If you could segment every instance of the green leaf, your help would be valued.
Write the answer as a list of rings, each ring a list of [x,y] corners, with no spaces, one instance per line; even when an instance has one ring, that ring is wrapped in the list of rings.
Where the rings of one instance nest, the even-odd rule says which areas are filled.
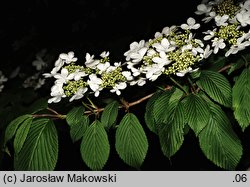
[[[250,93],[250,69],[245,69],[241,74],[237,80],[233,88],[233,105],[234,115],[239,124],[244,131],[250,124]]]
[[[153,110],[153,114],[155,119],[156,124],[161,124],[164,120],[166,116],[163,114],[166,114],[166,106],[168,105],[171,95],[172,97],[173,91],[174,90],[170,90],[170,91],[163,92],[156,100],[154,104]]]
[[[185,104],[185,108],[187,120],[187,122],[190,127],[195,133],[197,136],[201,131],[205,126],[206,126],[209,119],[209,108],[205,100],[203,99],[199,96],[191,94],[192,95],[187,96],[183,101]]]
[[[89,123],[89,118],[86,116],[81,116],[78,122],[74,124],[73,123],[70,127],[70,133],[72,141],[75,142],[81,139],[83,136],[88,127]]]
[[[87,166],[93,170],[100,170],[103,168],[107,161],[109,156],[110,151],[110,147],[107,134],[104,127],[103,126],[99,121],[94,121],[88,128],[84,134],[81,145],[81,153],[83,161],[87,164]]]
[[[157,134],[157,127],[153,111],[155,102],[160,96],[163,93],[161,92],[156,92],[148,101],[146,105],[146,109],[144,117],[145,121],[146,124],[149,129],[156,134]]]
[[[21,150],[26,139],[30,129],[32,122],[33,119],[31,118],[29,118],[25,120],[20,126],[17,130],[16,133],[14,140],[14,146],[15,154],[18,154]]]
[[[131,113],[129,113],[124,116],[119,125],[116,132],[116,140],[115,147],[118,154],[123,161],[127,164],[133,167],[138,168],[141,166],[146,156],[148,148],[148,143],[146,135],[139,121],[135,115]]]
[[[228,80],[221,74],[217,72],[209,71],[205,71],[205,70],[201,72],[201,74],[200,78],[197,82],[197,85],[203,90],[215,101],[222,105],[227,107],[231,107],[232,103],[232,90]]]
[[[21,123],[22,124],[26,119],[31,118],[33,117],[30,115],[24,115],[17,117],[17,118],[10,122],[10,123],[7,127],[5,132],[4,145],[11,139],[13,138],[17,130]]]
[[[52,120],[42,118],[33,121],[30,128],[27,138],[19,154],[15,156],[15,161],[14,165],[16,170],[24,170],[45,171],[54,170],[57,162],[58,156],[58,138],[57,131],[54,124]]]
[[[184,107],[182,102],[171,102],[168,107],[170,108],[168,110],[170,113],[168,120],[164,123],[160,125],[159,132],[159,138],[161,146],[161,149],[164,155],[169,158],[175,154],[180,148],[184,140],[184,136],[185,118],[185,112]]]
[[[210,106],[210,117],[207,126],[203,129],[199,135],[200,146],[203,152],[208,159],[218,166],[228,170],[234,170],[238,164],[241,158],[242,154],[242,146],[240,141],[236,134],[235,134],[227,117],[221,108],[214,104]]]
[[[74,108],[70,110],[66,116],[66,121],[70,127],[71,126],[77,124],[81,119],[81,118],[84,114],[85,109],[83,109],[85,108],[81,106],[79,107],[74,107]]]
[[[101,122],[107,130],[111,128],[115,123],[118,115],[118,111],[119,103],[116,101],[114,101],[110,103],[105,107],[103,112],[101,116]]]

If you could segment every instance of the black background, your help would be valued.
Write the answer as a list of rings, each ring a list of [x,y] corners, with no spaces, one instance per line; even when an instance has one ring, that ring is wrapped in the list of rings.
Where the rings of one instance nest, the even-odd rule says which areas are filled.
[[[44,48],[53,54],[51,58],[57,58],[58,54],[70,51],[74,51],[77,57],[83,57],[86,52],[93,54],[98,55],[105,50],[111,52],[111,57],[116,61],[124,61],[123,53],[129,49],[129,44],[135,41],[146,40],[154,37],[155,32],[161,31],[164,26],[179,25],[186,22],[187,18],[195,16],[194,12],[200,1],[176,0],[177,1],[159,0],[140,1],[132,0],[70,0],[66,1],[56,0],[6,0],[1,2],[0,44],[1,48],[1,58],[0,67],[8,74],[18,65],[24,66],[28,70],[31,66],[30,64],[36,52]],[[194,134],[188,134],[182,147],[172,159],[168,160],[161,152],[157,136],[145,129],[149,140],[149,151],[141,170],[222,170],[215,166],[204,156],[199,147],[198,142]],[[56,170],[90,170],[81,159],[79,148],[80,141],[73,145],[70,138],[66,125],[59,129],[59,140],[60,146],[59,159]],[[111,156],[103,170],[136,170],[123,163],[116,153],[113,146],[111,146]],[[145,108],[144,104],[134,107],[133,111],[143,120],[143,112],[140,108]],[[5,161],[3,167],[6,170],[13,170],[11,159],[5,157]],[[110,139],[111,145],[114,145],[114,132],[110,131]],[[239,169],[244,169],[245,165],[241,164]],[[49,90],[44,90],[45,94],[49,95]],[[243,141],[247,138],[243,136]]]

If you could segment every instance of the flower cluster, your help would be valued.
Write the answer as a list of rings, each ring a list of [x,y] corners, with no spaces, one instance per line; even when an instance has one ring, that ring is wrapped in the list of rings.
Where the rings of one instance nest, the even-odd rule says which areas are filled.
[[[0,91],[1,93],[4,87],[4,84],[2,84],[8,80],[2,72],[1,70],[0,73]]]
[[[233,0],[219,0],[215,1],[210,1],[207,3],[198,5],[195,13],[199,15],[206,15],[202,20],[207,23],[213,20],[215,22],[215,26],[210,30],[203,33],[207,35],[204,38],[204,40],[211,41],[211,46],[212,44],[214,54],[218,53],[219,49],[224,49],[227,47],[229,48],[225,54],[226,57],[232,54],[236,54],[239,51],[243,50],[250,45],[250,30],[246,26],[250,26],[250,0],[245,1],[244,3],[240,3],[236,4]]]
[[[198,70],[201,64],[200,62],[208,58],[212,53],[217,54],[219,50],[223,49],[226,57],[231,54],[235,54],[250,45],[250,31],[247,27],[250,23],[250,0],[237,4],[232,0],[214,0],[198,5],[196,15],[204,15],[204,25],[209,26],[211,30],[199,31],[203,28],[193,17],[187,18],[187,22],[178,26],[165,27],[161,32],[156,32],[154,38],[147,41],[131,42],[129,50],[124,53],[126,59],[124,63],[117,63],[111,64],[109,58],[109,52],[105,52],[101,53],[99,58],[95,58],[94,55],[87,53],[83,64],[77,64],[77,59],[72,52],[60,54],[59,59],[55,62],[55,66],[50,73],[44,73],[45,78],[52,77],[56,79],[54,84],[51,89],[51,94],[52,98],[49,99],[49,103],[56,103],[65,97],[70,97],[70,101],[81,99],[86,93],[93,93],[97,98],[102,90],[107,89],[111,92],[120,95],[122,90],[126,88],[128,84],[141,86],[145,85],[147,81],[156,81],[161,75],[182,77],[186,74]]]
[[[162,32],[157,32],[154,39],[150,39],[147,43],[143,39],[139,43],[133,42],[130,46],[130,50],[124,53],[126,57],[127,63],[127,68],[131,70],[135,79],[131,83],[131,85],[136,84],[140,86],[144,85],[146,82],[146,80],[155,81],[160,75],[164,74],[169,75],[173,74],[182,77],[187,73],[193,71],[194,69],[201,60],[208,57],[211,53],[210,47],[205,45],[201,40],[195,37],[195,31],[200,27],[200,23],[196,23],[195,19],[190,17],[185,24],[178,26],[167,27],[163,28]]]
[[[114,92],[118,95],[122,94],[120,90],[124,90],[127,86],[127,82],[133,79],[129,71],[123,71],[122,68],[121,63],[116,62],[114,65],[111,65],[109,57],[109,52],[103,52],[100,54],[100,58],[96,59],[94,56],[87,53],[85,59],[85,64],[81,65],[76,64],[77,60],[72,51],[67,54],[60,54],[59,59],[55,62],[55,66],[51,72],[52,73],[45,73],[44,76],[47,77],[53,77],[56,79],[54,85],[51,89],[51,94],[52,98],[47,102],[51,103],[53,102],[55,103],[59,102],[63,97],[70,97],[70,101],[81,99],[89,89],[97,98],[103,89],[109,89],[113,94]]]

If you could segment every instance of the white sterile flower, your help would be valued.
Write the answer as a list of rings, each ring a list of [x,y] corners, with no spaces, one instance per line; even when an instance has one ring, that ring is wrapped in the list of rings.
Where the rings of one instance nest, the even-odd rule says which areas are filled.
[[[151,66],[144,67],[146,68],[144,69],[146,73],[146,78],[150,80],[151,81],[155,81],[162,73],[162,72],[165,68],[156,64],[154,64]]]
[[[75,94],[71,97],[69,101],[72,102],[74,100],[78,100],[84,97],[84,94],[87,92],[88,88],[86,87],[82,88],[79,88]]]
[[[182,24],[181,27],[184,31],[185,30],[197,29],[201,26],[200,25],[199,23],[196,23],[195,19],[191,17],[187,19],[187,24]]]
[[[134,79],[130,71],[123,71],[122,74],[127,80],[128,81],[130,81]]]
[[[36,90],[42,87],[45,83],[45,79],[39,78],[37,83],[34,87],[34,90]]]
[[[242,3],[240,4],[241,8],[246,10],[250,11],[250,0],[248,0],[243,3],[245,4]]]
[[[250,33],[246,33],[248,34],[245,34],[241,37],[237,39],[237,43],[236,44],[231,46],[229,50],[226,52],[225,56],[227,57],[231,54],[235,54],[242,50],[243,50],[248,46],[250,46],[250,41],[244,41],[244,39],[248,39],[250,36],[249,37]]]
[[[81,78],[86,76],[89,74],[86,74],[86,73],[79,70],[76,70],[74,73],[70,74],[70,79],[71,77],[72,76],[75,81],[77,81],[81,79]]]
[[[157,53],[154,49],[149,49],[147,52],[147,56],[151,57]]]
[[[240,22],[241,26],[246,27],[244,26],[250,25],[250,11],[243,11],[239,12],[236,16],[237,20]]]
[[[161,51],[159,54],[159,57],[156,57],[152,58],[152,61],[162,66],[163,67],[165,65],[167,65],[171,63],[171,62],[168,58],[165,52]]]
[[[52,86],[51,90],[51,94],[49,94],[53,97],[49,99],[48,102],[49,103],[53,103],[51,102],[56,103],[57,103],[61,101],[61,98],[66,97],[66,96],[63,89],[63,84],[59,83],[56,83],[56,84]]]
[[[67,83],[68,80],[72,80],[74,78],[74,74],[70,74],[69,76],[69,73],[67,69],[63,68],[61,71],[61,73],[59,74],[54,75],[54,78],[58,79],[55,81],[58,83],[63,83],[61,84]]]
[[[133,53],[136,53],[141,49],[145,47],[145,42],[146,41],[142,40],[138,43],[139,42],[134,42],[130,44],[130,50],[129,50],[123,54],[125,55],[123,56],[126,56],[126,59],[127,61],[131,59],[130,55]]]
[[[42,75],[46,78],[54,77],[61,68],[62,67],[54,67],[50,73],[45,73]]]
[[[206,24],[207,23],[213,19],[215,18],[216,14],[215,12],[210,12],[208,16],[202,19],[202,22],[203,20]]]
[[[184,74],[191,72],[192,70],[192,68],[190,67],[185,70],[180,71],[175,74],[180,77],[182,77],[186,75]]]
[[[137,63],[141,61],[146,53],[148,48],[144,47],[139,50],[130,54],[130,60],[131,58],[133,63]]]
[[[136,77],[140,75],[141,73],[139,69],[135,68],[132,66],[129,68],[127,68],[131,70],[134,77]]]
[[[8,79],[9,78],[6,78],[3,74],[1,70],[0,72],[0,83],[6,82]]]
[[[60,54],[59,57],[60,58],[67,64],[71,63],[72,62],[76,62],[77,60],[76,56],[75,58],[74,56],[74,52],[69,52],[68,54],[64,53]]]
[[[163,38],[161,41],[161,43],[155,43],[151,46],[153,47],[159,52],[169,52],[174,50],[176,48],[173,46],[171,46],[171,44],[167,38]]]
[[[213,41],[212,46],[213,48],[214,46],[214,51],[213,49],[214,54],[217,54],[219,49],[224,49],[226,46],[226,44],[225,44],[223,39],[216,38],[211,41]]]
[[[214,31],[209,30],[205,32],[202,33],[207,34],[209,34],[204,37],[204,40],[208,40],[212,39],[215,35],[217,29],[216,28],[212,30]]]
[[[90,87],[92,91],[94,91],[95,94],[93,94],[97,97],[98,97],[101,90],[103,89],[100,85],[102,84],[102,80],[95,75],[97,74],[93,74],[89,75],[89,80],[87,82]]]
[[[64,63],[64,62],[65,61],[60,58],[58,58],[55,63],[55,68],[56,66],[59,70],[62,66],[63,68]]]
[[[162,37],[162,33],[158,32],[156,32],[154,36],[155,38],[159,38]]]
[[[114,85],[116,86],[112,87],[114,88],[109,91],[113,93],[115,92],[118,96],[119,95],[121,94],[121,92],[120,90],[122,90],[126,88],[127,86],[128,85],[124,82],[120,82],[120,83]]]
[[[198,15],[207,14],[211,11],[212,7],[204,4],[201,4],[197,6],[197,11],[195,13]]]
[[[215,16],[215,21],[217,26],[227,26],[228,25],[227,21],[229,18],[229,16],[228,15],[224,15],[222,16],[219,15]]]
[[[177,26],[174,25],[170,27],[164,27],[162,31],[162,34],[166,34],[164,35],[169,36],[171,32],[172,32],[176,31],[177,27]]]
[[[107,51],[108,52],[104,51],[99,55],[103,58],[108,57],[110,53]]]
[[[46,67],[46,64],[41,57],[37,55],[36,58],[37,59],[33,61],[32,64],[36,69],[38,71],[40,71],[45,65]]]
[[[146,78],[141,77],[137,80],[133,81],[130,82],[131,87],[132,86],[137,84],[138,86],[142,86],[146,84]]]
[[[213,50],[210,50],[210,45],[207,45],[202,56],[202,58],[206,59],[207,58],[212,54]]]
[[[98,71],[99,69],[99,74],[101,74],[107,70],[110,66],[110,63],[108,62],[104,62],[106,63],[99,63],[97,66]]]
[[[85,63],[86,67],[93,68],[94,68],[98,65],[96,64],[99,64],[99,60],[95,60],[94,57],[94,55],[91,56],[89,53],[86,53],[85,59],[86,59]]]

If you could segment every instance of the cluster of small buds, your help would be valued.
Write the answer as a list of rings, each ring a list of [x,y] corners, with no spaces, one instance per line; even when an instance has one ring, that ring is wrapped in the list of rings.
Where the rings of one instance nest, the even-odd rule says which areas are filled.
[[[8,80],[8,78],[6,78],[4,74],[3,75],[2,71],[0,71],[0,91],[1,93],[4,87],[4,84],[2,84]]]
[[[117,62],[112,65],[110,63],[109,56],[109,52],[104,52],[100,53],[100,58],[96,59],[94,56],[87,53],[85,57],[85,63],[82,65],[76,65],[77,59],[72,52],[60,54],[58,59],[55,63],[55,67],[52,69],[51,73],[44,73],[45,78],[52,77],[56,79],[54,84],[51,89],[51,95],[53,97],[48,100],[49,103],[55,102],[54,103],[60,102],[62,98],[66,97],[70,97],[69,101],[81,99],[89,89],[91,94],[92,92],[97,98],[101,91],[105,89],[109,89],[113,93],[120,95],[122,90],[127,87],[127,82],[133,79],[131,72],[127,71],[123,71],[121,64]]]
[[[244,49],[250,45],[250,30],[246,26],[250,26],[250,0],[244,1],[246,2],[236,4],[233,0],[219,0],[215,1],[209,1],[208,3],[204,3],[197,6],[196,14],[200,15],[204,14],[206,16],[202,20],[206,23],[214,19],[215,25],[213,30],[209,30],[203,33],[207,35],[203,39],[211,42],[211,46],[212,44],[214,54],[218,53],[219,49],[224,49],[228,47],[225,54],[226,57],[232,54],[235,54]]]
[[[198,67],[198,62],[207,57],[211,54],[210,46],[205,46],[202,41],[195,37],[193,30],[197,30],[200,26],[200,24],[196,22],[194,18],[188,18],[187,23],[177,26],[167,27],[163,28],[162,32],[157,32],[154,39],[150,39],[147,43],[143,39],[139,42],[134,42],[130,44],[130,50],[129,50],[123,54],[126,56],[127,64],[127,68],[131,70],[134,77],[134,80],[129,83],[132,85],[136,84],[140,86],[145,84],[147,80],[154,81],[163,74],[169,75],[173,74],[178,76],[183,77],[186,73],[194,71],[194,67]]]

